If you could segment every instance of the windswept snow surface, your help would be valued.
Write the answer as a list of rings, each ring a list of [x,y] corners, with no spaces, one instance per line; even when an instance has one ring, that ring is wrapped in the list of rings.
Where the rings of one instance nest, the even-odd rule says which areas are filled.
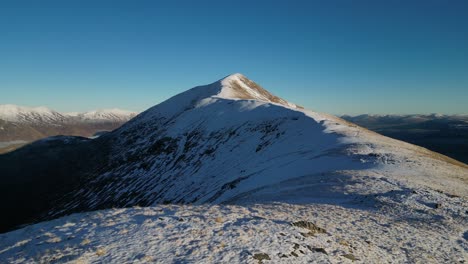
[[[433,209],[421,203],[416,211],[416,203],[427,194],[423,192],[409,195],[405,200],[413,211],[405,211],[403,207],[388,204],[377,209],[349,208],[323,204],[310,205],[276,204],[261,204],[248,206],[218,205],[185,206],[165,205],[143,208],[113,209],[73,215],[23,228],[0,236],[0,262],[5,263],[353,263],[464,263],[467,259],[467,231],[460,227],[468,227],[466,217],[452,215],[450,211],[463,209],[460,204],[450,208]],[[300,221],[310,222],[301,226]],[[440,196],[444,201],[450,198]]]
[[[242,75],[234,74],[210,85],[195,87],[145,111],[119,129],[94,140],[88,144],[109,143],[108,163],[101,162],[97,172],[87,172],[92,177],[58,201],[48,213],[49,218],[76,212],[116,207],[151,206],[155,207],[103,211],[75,215],[0,235],[0,260],[7,262],[69,261],[94,262],[164,262],[175,263],[194,262],[227,263],[236,262],[269,263],[349,262],[355,259],[364,263],[404,263],[411,262],[454,263],[466,261],[468,170],[465,164],[416,146],[382,136],[333,116],[306,110],[271,94]],[[312,234],[290,224],[300,220],[312,222],[325,229],[327,233]],[[189,206],[158,205],[163,203],[193,204]]]

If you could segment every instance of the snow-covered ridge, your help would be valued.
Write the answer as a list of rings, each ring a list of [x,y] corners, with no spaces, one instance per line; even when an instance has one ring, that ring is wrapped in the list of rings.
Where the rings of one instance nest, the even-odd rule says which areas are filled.
[[[0,120],[12,122],[34,124],[58,124],[81,121],[85,122],[112,121],[118,122],[127,121],[137,115],[137,112],[118,109],[109,109],[95,110],[81,113],[77,112],[73,113],[61,113],[42,106],[40,107],[28,107],[9,104],[0,105]]]
[[[7,121],[14,122],[32,122],[51,123],[65,120],[65,116],[61,114],[46,107],[27,107],[14,105],[10,104],[0,105],[0,119]]]
[[[126,194],[115,194],[116,187],[111,184],[103,189],[114,190],[106,193],[86,187],[88,199],[98,203],[105,201],[124,205],[137,204],[151,204],[166,201],[175,201],[179,203],[234,202],[249,200],[266,201],[307,200],[320,190],[314,182],[324,174],[330,180],[334,174],[346,171],[345,175],[353,175],[369,171],[376,171],[378,175],[396,179],[401,178],[416,186],[425,185],[445,192],[462,196],[466,195],[463,182],[468,171],[466,166],[449,158],[420,147],[382,136],[334,116],[303,109],[273,95],[242,75],[234,74],[213,83],[193,88],[175,96],[147,110],[112,134],[115,139],[115,152],[111,159],[116,163],[100,176],[103,180],[108,174],[118,181],[127,181],[131,178],[136,179],[131,184],[121,183],[115,185],[126,186],[122,193],[136,189],[140,196],[132,199]],[[171,185],[168,180],[177,175],[177,184]],[[305,189],[304,182],[311,184]]]
[[[222,99],[240,101],[251,100],[260,103],[268,103],[294,109],[304,109],[301,107],[276,96],[264,89],[259,85],[241,74],[236,73],[227,76],[211,84],[198,86],[176,95],[161,103],[148,109],[140,115],[139,122],[147,122],[152,119],[164,116],[166,118],[189,109],[200,107]]]
[[[64,115],[73,117],[83,121],[114,121],[118,122],[123,121],[127,121],[137,115],[137,112],[125,110],[115,108],[113,109],[102,109],[81,113],[68,113]]]

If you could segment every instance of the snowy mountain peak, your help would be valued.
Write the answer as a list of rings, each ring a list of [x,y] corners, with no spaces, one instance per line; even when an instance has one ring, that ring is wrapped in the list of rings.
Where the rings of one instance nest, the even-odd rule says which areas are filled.
[[[171,118],[176,116],[189,109],[205,106],[221,99],[228,100],[253,100],[280,105],[288,108],[299,109],[303,108],[287,101],[272,94],[250,79],[239,73],[235,73],[227,76],[211,84],[198,86],[176,95],[165,101],[149,109],[141,114],[141,118],[136,122],[146,122],[150,119],[159,118]]]
[[[288,102],[287,101],[272,94],[253,81],[249,79],[245,76],[239,73],[235,73],[228,76],[219,81],[221,85],[221,91],[217,95],[217,97],[228,99],[240,99],[255,100],[272,103],[278,104],[289,107],[296,108],[296,105]]]

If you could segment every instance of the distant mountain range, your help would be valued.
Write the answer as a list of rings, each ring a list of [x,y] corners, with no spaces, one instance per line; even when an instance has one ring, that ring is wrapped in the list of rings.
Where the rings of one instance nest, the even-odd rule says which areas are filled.
[[[10,151],[26,143],[36,140],[51,136],[62,135],[67,135],[87,137],[91,137],[100,132],[113,130],[117,128],[127,121],[134,117],[138,113],[117,109],[108,109],[92,111],[80,113],[60,113],[45,107],[37,107],[33,108],[14,105],[0,105],[0,153]]]
[[[427,123],[427,122],[443,124],[441,123],[449,123],[454,126],[457,126],[462,129],[468,129],[468,114],[447,115],[443,114],[412,114],[402,115],[388,114],[384,115],[372,114],[363,114],[361,115],[352,116],[350,115],[344,115],[340,117],[342,118],[355,123],[364,125],[368,128],[378,128],[387,127],[385,128],[394,127],[400,127],[404,125]]]
[[[412,115],[366,115],[350,116],[346,115],[341,117],[344,119],[384,135],[418,145],[454,158],[463,162],[468,163],[468,114],[452,115],[431,114],[427,115],[416,114]]]

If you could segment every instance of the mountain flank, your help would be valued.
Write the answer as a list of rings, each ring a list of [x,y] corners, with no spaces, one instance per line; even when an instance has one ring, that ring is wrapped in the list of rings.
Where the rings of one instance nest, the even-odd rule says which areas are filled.
[[[0,157],[0,210],[4,213],[0,225],[4,233],[28,224],[19,230],[0,235],[0,262],[46,262],[54,258],[61,261],[108,262],[149,262],[162,260],[177,263],[185,260],[196,262],[310,263],[315,261],[325,263],[360,261],[367,263],[385,262],[396,263],[418,262],[457,263],[464,261],[467,252],[468,168],[466,164],[418,146],[384,136],[332,115],[307,110],[274,95],[240,74],[233,74],[211,84],[198,86],[177,95],[141,113],[120,127],[95,139],[59,136],[40,140]],[[20,251],[23,245],[28,251]]]

